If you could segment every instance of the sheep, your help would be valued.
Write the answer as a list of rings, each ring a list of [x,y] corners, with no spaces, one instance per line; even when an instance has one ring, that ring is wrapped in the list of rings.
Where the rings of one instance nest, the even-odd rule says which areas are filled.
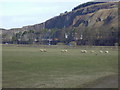
[[[64,52],[69,52],[66,50],[64,50]]]
[[[109,51],[105,51],[105,53],[109,53]]]
[[[91,53],[94,53],[96,51],[92,50]]]
[[[98,52],[103,53],[103,51],[101,50]]]
[[[84,53],[84,50],[81,50],[81,53]]]
[[[87,50],[84,50],[85,53],[87,53]]]
[[[87,53],[87,50],[81,50],[81,53]]]
[[[45,49],[40,49],[41,52],[47,52],[47,50]]]
[[[68,52],[68,50],[61,50],[61,52]]]
[[[44,50],[42,49],[39,50],[42,52],[44,52]]]
[[[45,49],[42,50],[45,52],[47,52],[47,50]]]

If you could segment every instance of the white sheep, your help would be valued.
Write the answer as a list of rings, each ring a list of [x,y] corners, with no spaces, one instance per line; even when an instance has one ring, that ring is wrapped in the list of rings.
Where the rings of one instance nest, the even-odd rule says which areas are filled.
[[[68,52],[68,50],[64,50],[64,52]]]
[[[87,53],[87,50],[81,50],[81,53]]]
[[[96,51],[92,50],[91,53],[94,53]]]
[[[61,52],[68,52],[68,50],[61,50]]]
[[[103,53],[103,51],[101,50],[98,52]]]
[[[45,49],[42,50],[45,52],[47,52],[47,50]]]
[[[42,49],[39,50],[42,52],[44,52],[44,50]]]
[[[109,51],[105,51],[105,53],[109,53]]]
[[[41,52],[47,52],[47,50],[45,49],[40,49]]]
[[[85,53],[87,53],[87,50],[84,50]]]

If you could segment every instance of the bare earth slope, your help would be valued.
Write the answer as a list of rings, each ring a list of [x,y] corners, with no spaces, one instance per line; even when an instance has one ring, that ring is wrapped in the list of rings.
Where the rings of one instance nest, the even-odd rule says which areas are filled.
[[[97,80],[85,86],[85,88],[109,88],[107,87],[112,88],[118,88],[118,79],[117,75],[112,75],[108,76],[100,78]]]

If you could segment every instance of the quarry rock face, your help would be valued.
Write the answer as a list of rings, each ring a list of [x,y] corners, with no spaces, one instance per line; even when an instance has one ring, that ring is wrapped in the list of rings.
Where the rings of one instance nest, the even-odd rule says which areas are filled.
[[[87,29],[87,30],[90,29],[92,34],[94,29],[96,33],[101,31],[101,29],[107,32],[108,33],[110,32],[108,31],[105,30],[110,30],[112,28],[116,29],[117,30],[113,32],[119,32],[117,31],[118,25],[118,2],[104,2],[100,1],[102,2],[90,2],[79,5],[76,7],[71,10],[73,11],[63,13],[58,16],[54,17],[50,19],[45,22],[42,23],[29,26],[25,26],[21,28],[16,28],[8,30],[1,29],[0,30],[2,30],[4,36],[5,33],[10,34],[10,36],[11,36],[19,32],[22,32],[32,30],[36,32],[42,32],[43,29],[51,30],[52,29],[56,29],[56,31],[59,31],[53,34],[57,34],[53,36],[57,36],[59,32],[60,32],[59,37],[56,38],[62,37],[61,35],[66,32],[69,34],[71,31],[72,33],[73,28],[77,29],[77,33],[80,34],[76,36],[80,37],[81,33]],[[46,33],[41,33],[43,34],[45,34]],[[63,39],[64,37],[63,35]],[[8,33],[9,32],[11,33]]]
[[[62,29],[60,28],[68,27],[73,25],[78,26],[82,23],[86,25],[84,26],[88,26],[88,23],[92,24],[91,23],[90,21],[93,19],[96,20],[97,17],[98,20],[96,21],[103,21],[107,18],[104,18],[109,16],[111,19],[112,20],[117,18],[117,12],[118,14],[117,8],[118,10],[118,6],[117,2],[109,2],[105,3],[103,2],[99,3],[101,2],[95,3],[94,1],[94,3],[90,5],[89,3],[87,7],[87,5],[82,7],[82,5],[76,7],[70,12],[64,13],[58,16],[52,18],[43,23],[33,25],[29,26],[25,26],[21,28],[18,29],[18,28],[15,29],[19,31],[20,29],[23,30],[39,30],[43,28],[51,29],[52,28],[57,28]],[[97,15],[100,13],[102,15]],[[75,24],[76,19],[77,21]],[[109,13],[113,12],[112,13],[112,14]],[[12,30],[14,29],[9,29]]]
[[[79,20],[79,24],[78,22],[76,23],[77,25],[83,23],[87,26],[87,25],[89,22],[85,20],[88,19],[86,20],[90,19],[89,20],[95,19],[100,17],[101,16],[96,17],[96,14],[100,13],[97,11],[101,10],[100,14],[101,13],[106,13],[105,11],[106,9],[106,11],[109,10],[108,14],[109,13],[113,11],[113,7],[114,9],[117,9],[117,5],[118,4],[112,3],[99,3],[97,4],[93,5],[95,4],[86,7],[80,8],[78,8],[66,14],[66,13],[64,14],[51,19],[45,22],[45,27],[48,28],[59,28],[68,27],[72,25],[74,25],[72,24],[76,22],[74,22],[76,18],[76,17],[80,16],[78,17],[83,17],[85,18],[81,18],[84,20]],[[96,18],[93,18],[94,16],[94,14]],[[116,11],[115,15],[117,12],[117,10]],[[105,15],[106,17],[108,16],[106,15]],[[91,16],[92,14],[93,16]],[[114,19],[113,17],[112,19]]]

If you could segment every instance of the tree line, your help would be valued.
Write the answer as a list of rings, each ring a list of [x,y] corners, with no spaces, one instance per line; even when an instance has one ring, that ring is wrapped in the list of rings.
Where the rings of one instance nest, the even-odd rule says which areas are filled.
[[[119,35],[118,35],[119,33],[118,28],[114,27],[108,28],[109,29],[102,28],[98,29],[88,28],[83,29],[77,28],[73,27],[75,28],[69,28],[71,29],[66,28],[60,29],[42,29],[38,31],[34,30],[30,30],[22,32],[21,31],[17,33],[13,34],[11,38],[9,36],[5,35],[3,35],[3,41],[2,41],[3,43],[20,44],[42,44],[49,45],[47,44],[54,45],[55,45],[59,43],[63,43],[67,45],[68,45],[72,42],[75,42],[77,46],[78,45],[87,45],[104,46],[112,46],[117,45],[119,41],[118,42]]]

